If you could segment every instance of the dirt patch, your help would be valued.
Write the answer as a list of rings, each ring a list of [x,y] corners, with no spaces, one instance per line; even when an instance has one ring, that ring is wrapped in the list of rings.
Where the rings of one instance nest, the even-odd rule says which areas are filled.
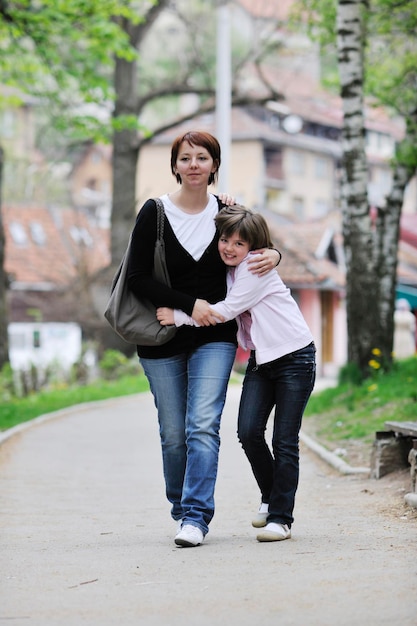
[[[303,420],[302,429],[307,435],[331,452],[338,456],[349,465],[353,467],[369,467],[370,463],[373,443],[371,441],[347,439],[328,439],[321,434],[321,423],[319,417],[309,416],[308,419]]]
[[[369,480],[369,488],[375,497],[376,506],[377,510],[387,516],[417,521],[417,509],[407,504],[404,499],[404,496],[411,491],[411,481],[409,469],[404,469],[389,474],[378,480]]]
[[[386,516],[393,518],[399,518],[417,521],[417,509],[409,505],[405,502],[404,496],[412,490],[410,471],[409,466],[386,475],[377,480],[370,478],[365,481],[362,491],[371,495],[375,510]],[[338,456],[351,467],[370,467],[373,442],[358,440],[334,440],[330,441],[317,434],[319,423],[309,417],[303,424],[303,431],[314,440],[331,452]]]

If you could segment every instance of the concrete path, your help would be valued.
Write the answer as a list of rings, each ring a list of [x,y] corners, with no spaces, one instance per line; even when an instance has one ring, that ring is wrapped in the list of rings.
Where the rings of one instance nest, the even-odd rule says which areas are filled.
[[[38,423],[5,441],[0,448],[0,551],[1,573],[0,596],[0,624],[47,626],[334,626],[415,626],[417,622],[416,558],[417,554],[417,516],[392,489],[399,489],[389,482],[373,481],[362,475],[342,476],[302,447],[301,477],[291,541],[258,544],[250,520],[259,503],[257,488],[235,434],[239,386],[231,386],[222,423],[222,441],[216,497],[216,514],[204,545],[191,549],[177,548],[173,542],[175,528],[164,493],[158,432],[152,397],[147,393],[63,411],[57,418]]]

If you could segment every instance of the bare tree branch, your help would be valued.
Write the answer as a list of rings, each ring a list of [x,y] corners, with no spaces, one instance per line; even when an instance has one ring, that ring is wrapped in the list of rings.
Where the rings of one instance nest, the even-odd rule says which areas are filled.
[[[159,0],[152,5],[143,17],[143,21],[136,25],[132,25],[130,29],[130,41],[136,48],[140,42],[142,42],[145,37],[159,15],[169,4],[171,0]]]
[[[159,126],[153,130],[151,134],[141,138],[139,142],[139,146],[140,148],[151,141],[155,137],[175,127],[204,114],[214,112],[216,104],[213,96],[213,98],[206,102],[197,109],[190,113],[174,119],[170,122]],[[256,98],[248,96],[243,96],[232,98],[232,107],[242,107],[255,104],[260,105],[264,105],[273,98],[277,97],[272,93],[267,96]]]

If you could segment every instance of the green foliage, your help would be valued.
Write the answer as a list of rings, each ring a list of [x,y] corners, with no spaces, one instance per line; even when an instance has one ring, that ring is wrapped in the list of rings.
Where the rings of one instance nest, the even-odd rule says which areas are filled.
[[[294,4],[292,12],[292,21],[297,24],[306,23],[308,31],[310,38],[319,42],[321,46],[325,47],[330,44],[334,44],[336,33],[337,0],[297,0]]]
[[[142,371],[138,361],[137,357],[133,357],[133,359],[128,359],[125,355],[118,351],[114,350],[106,350],[99,362],[99,368],[102,375],[105,380],[115,380],[118,378],[128,375],[138,374]]]
[[[371,356],[368,362],[368,364],[364,374],[357,363],[349,363],[342,367],[339,372],[339,384],[342,385],[346,383],[359,386],[364,380],[364,378],[368,379],[371,378],[376,379],[385,373],[389,372],[392,366],[392,361],[385,362],[382,351],[378,348],[374,348],[371,352]]]
[[[2,77],[2,84],[30,94],[42,102],[48,101],[50,119],[62,112],[67,111],[67,126],[72,113],[78,116],[78,128],[80,125],[79,106],[85,103],[94,103],[102,106],[113,98],[112,76],[115,56],[131,60],[137,57],[137,52],[130,45],[128,36],[119,23],[122,18],[127,18],[133,23],[138,23],[141,18],[139,12],[129,3],[119,0],[25,0],[20,2],[4,2],[0,8],[0,70]],[[85,133],[88,133],[88,119]],[[11,96],[16,98],[16,91]]]
[[[354,384],[343,375],[341,381],[337,387],[328,389],[312,396],[309,401],[305,414],[305,420],[313,419],[316,424],[316,432],[319,439],[330,442],[335,441],[358,439],[371,442],[376,431],[383,430],[385,421],[394,420],[415,421],[417,413],[417,391],[416,387],[417,373],[417,356],[406,360],[397,362],[389,373],[382,372],[376,377],[372,377],[359,384]]]
[[[361,371],[357,363],[348,363],[340,369],[339,374],[338,381],[339,385],[349,384],[356,385],[360,385],[363,379]]]
[[[417,104],[417,4],[414,0],[404,0],[400,2],[393,0],[375,0],[371,3],[363,3],[363,10],[367,12],[365,18],[367,43],[365,65],[366,77],[365,86],[366,94],[374,99],[375,104],[386,106],[408,120],[415,115]],[[307,23],[310,36],[319,42],[326,58],[335,59],[335,45],[337,33],[337,0],[298,0],[296,4],[297,10],[294,15],[298,23]],[[412,138],[403,148],[399,160],[408,165],[417,163],[417,151],[412,149],[417,132],[409,127],[408,132]],[[335,86],[338,80],[333,61],[324,67],[324,79],[327,85]]]
[[[404,117],[408,117],[416,109],[417,49],[417,6],[414,0],[405,0],[400,3],[390,0],[376,0],[371,4],[370,13],[370,43],[367,53],[368,64],[370,69],[367,73],[367,89],[377,98],[379,102],[393,108]]]
[[[0,401],[9,399],[15,395],[15,387],[13,371],[10,365],[10,363],[6,363],[1,370],[0,375]]]

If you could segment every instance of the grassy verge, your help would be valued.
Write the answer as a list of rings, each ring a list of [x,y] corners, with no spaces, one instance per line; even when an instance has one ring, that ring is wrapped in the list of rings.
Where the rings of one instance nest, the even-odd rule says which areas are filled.
[[[85,402],[89,402],[138,393],[149,389],[148,382],[142,373],[141,375],[127,376],[111,381],[100,380],[90,385],[69,387],[64,386],[50,390],[32,394],[24,398],[0,402],[0,430],[4,430],[44,414]]]
[[[307,407],[303,424],[303,429],[331,448],[351,442],[360,442],[366,445],[372,443],[376,430],[384,430],[384,423],[389,420],[412,421],[417,420],[417,357],[396,364],[392,372],[385,374],[376,373],[375,377],[358,386],[346,384],[325,390],[312,396]],[[138,393],[149,389],[148,384],[144,374],[136,374],[111,381],[101,380],[87,386],[64,387],[33,394],[26,398],[0,402],[0,430],[6,429],[44,414],[77,404]]]
[[[305,413],[304,424],[305,430],[316,436],[320,441],[333,447],[335,443],[340,444],[357,441],[367,444],[372,443],[376,431],[385,430],[384,425],[386,421],[417,421],[417,356],[397,363],[389,374],[376,373],[374,377],[357,386],[346,384],[325,390],[311,397]]]

